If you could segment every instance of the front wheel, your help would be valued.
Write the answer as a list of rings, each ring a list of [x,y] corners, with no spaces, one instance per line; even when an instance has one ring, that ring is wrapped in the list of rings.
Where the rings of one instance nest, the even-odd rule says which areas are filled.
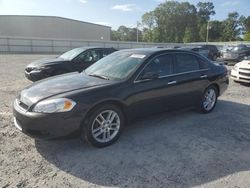
[[[103,105],[101,106],[96,108],[91,114],[89,119],[83,128],[82,135],[86,141],[96,147],[103,147],[108,146],[112,144],[120,137],[124,124],[124,116],[121,110],[117,107],[113,105]]]
[[[218,94],[218,89],[214,86],[209,86],[205,91],[202,97],[202,98],[199,103],[198,110],[202,113],[208,113],[212,111],[215,107],[217,102]]]

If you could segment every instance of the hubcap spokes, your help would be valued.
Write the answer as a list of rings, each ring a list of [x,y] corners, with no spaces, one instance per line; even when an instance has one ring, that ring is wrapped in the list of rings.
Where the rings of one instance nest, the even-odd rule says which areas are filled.
[[[120,120],[119,116],[115,111],[111,110],[107,110],[98,114],[92,124],[92,134],[95,139],[99,142],[104,143],[109,141],[113,139],[117,134],[119,130],[120,126]]]
[[[216,100],[216,94],[214,89],[210,89],[206,92],[203,103],[203,108],[204,106],[205,110],[209,111],[210,110],[214,107]]]

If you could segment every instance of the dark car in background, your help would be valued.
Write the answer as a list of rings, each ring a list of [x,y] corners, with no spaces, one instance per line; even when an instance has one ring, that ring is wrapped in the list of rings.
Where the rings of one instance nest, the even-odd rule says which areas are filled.
[[[25,71],[25,75],[29,80],[34,81],[40,80],[48,77],[76,71],[79,72],[83,71],[85,69],[97,61],[111,53],[117,50],[113,48],[86,47],[79,47],[81,48],[76,48],[69,51],[55,58],[51,59],[43,59],[35,61],[31,63],[26,67]]]
[[[220,52],[217,47],[216,45],[210,45],[207,44],[205,45],[200,46],[204,49],[208,50],[209,51],[208,54],[208,58],[214,61],[219,57],[220,57]]]
[[[186,46],[180,49],[195,51],[194,52],[200,53],[199,54],[204,56],[205,57],[209,58],[209,50],[206,49],[200,46]]]
[[[193,106],[199,111],[203,113],[209,113],[215,108],[217,99],[226,89],[228,85],[228,79],[227,70],[225,66],[211,62],[206,58],[194,52],[185,50],[148,48],[149,49],[133,49],[117,51],[100,60],[81,73],[70,73],[43,80],[35,83],[21,91],[14,103],[14,124],[21,131],[33,137],[44,138],[50,138],[64,136],[72,133],[77,132],[90,143],[97,147],[102,147],[110,145],[118,139],[126,123],[137,117],[145,117],[150,114]]]
[[[244,60],[245,57],[250,56],[250,47],[249,47],[245,45],[241,44],[242,45],[238,45],[234,47],[229,51],[223,53],[222,60],[225,64],[235,64],[243,60]]]

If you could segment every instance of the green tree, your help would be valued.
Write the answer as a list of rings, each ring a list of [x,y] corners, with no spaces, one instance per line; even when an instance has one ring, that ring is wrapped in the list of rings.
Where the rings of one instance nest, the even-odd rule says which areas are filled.
[[[223,22],[224,27],[222,40],[223,39],[225,41],[233,41],[237,40],[238,37],[241,33],[240,22],[240,18],[238,12],[233,12],[228,14],[228,18]]]
[[[249,16],[242,21],[243,23],[243,27],[245,32],[250,32],[250,16]]]
[[[250,41],[250,32],[246,33],[244,36],[244,40],[246,41]]]
[[[195,27],[191,27],[189,26],[187,27],[186,27],[184,36],[183,41],[184,43],[195,42],[196,42],[197,37],[197,33],[195,33],[194,28]]]
[[[154,33],[153,31],[155,27],[155,18],[154,13],[152,10],[151,12],[145,13],[142,17],[142,23],[144,27],[143,32],[143,41],[149,42],[153,42],[153,37]]]
[[[209,31],[209,41],[220,41],[223,35],[223,22],[219,21],[211,21],[210,23],[211,29]]]
[[[207,30],[207,26],[208,22],[213,14],[214,15],[215,15],[214,6],[212,2],[199,2],[197,5],[198,12],[197,15],[198,19],[198,23],[199,37],[200,41],[206,41]]]
[[[118,41],[137,41],[137,28],[129,28],[125,26],[121,26],[116,30],[118,31],[112,31],[111,38],[111,40]],[[139,29],[138,31],[139,41],[142,41],[142,33]]]
[[[203,22],[207,22],[209,21],[211,16],[214,15],[215,15],[214,6],[212,2],[200,2],[197,4],[198,12],[198,16]]]
[[[183,40],[185,33],[186,27],[193,27],[195,31],[197,28],[197,15],[196,6],[192,5],[187,2],[167,1],[166,2],[161,4],[154,10],[154,14],[155,22],[156,26],[154,30],[154,37],[153,37],[156,42],[183,42]]]

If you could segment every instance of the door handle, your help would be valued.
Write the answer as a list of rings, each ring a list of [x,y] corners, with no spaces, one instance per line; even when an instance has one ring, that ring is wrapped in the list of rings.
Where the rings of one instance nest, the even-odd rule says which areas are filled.
[[[207,78],[207,75],[203,75],[201,76],[199,77],[201,78]]]
[[[170,81],[169,80],[168,85],[176,84],[178,82],[176,81]]]

